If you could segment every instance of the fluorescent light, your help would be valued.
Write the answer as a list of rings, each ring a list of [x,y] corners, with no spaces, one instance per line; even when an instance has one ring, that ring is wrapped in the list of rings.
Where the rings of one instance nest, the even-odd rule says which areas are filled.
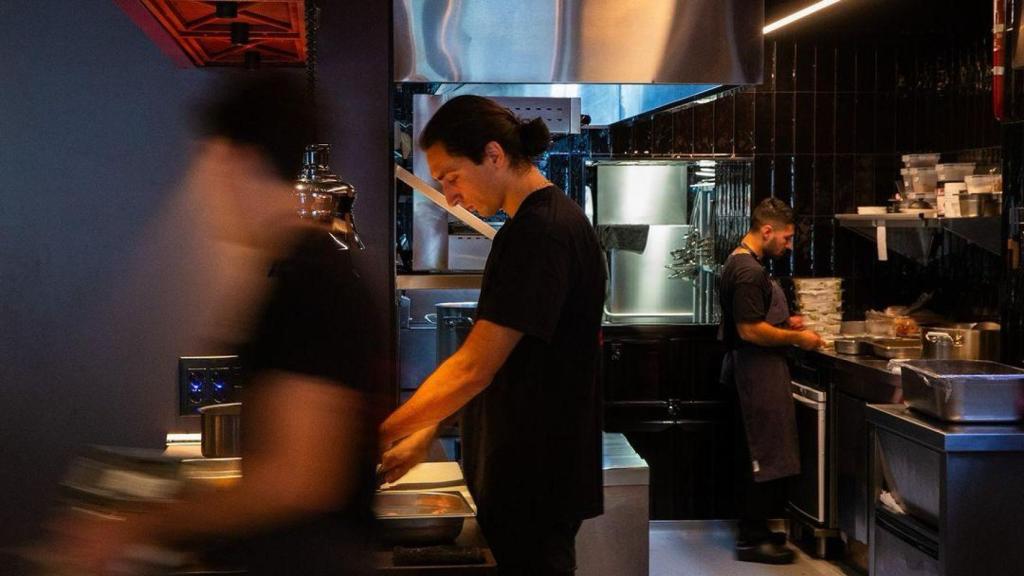
[[[767,34],[789,24],[812,14],[839,2],[841,0],[821,0],[794,13],[766,25],[763,29],[763,34]]]

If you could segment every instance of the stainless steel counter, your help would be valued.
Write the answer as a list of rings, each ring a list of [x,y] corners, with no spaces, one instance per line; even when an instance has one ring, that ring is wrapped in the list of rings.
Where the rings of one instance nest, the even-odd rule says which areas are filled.
[[[867,420],[879,427],[885,428],[937,450],[945,452],[993,452],[1024,451],[1024,427],[1017,424],[992,425],[986,424],[959,424],[939,421],[920,414],[900,404],[894,405],[873,405],[867,406]]]
[[[830,372],[832,382],[837,389],[856,398],[875,403],[894,403],[902,400],[900,375],[888,371],[888,360],[870,356],[844,355],[829,349],[812,351],[793,350],[792,356],[795,362],[805,365],[827,368]]]

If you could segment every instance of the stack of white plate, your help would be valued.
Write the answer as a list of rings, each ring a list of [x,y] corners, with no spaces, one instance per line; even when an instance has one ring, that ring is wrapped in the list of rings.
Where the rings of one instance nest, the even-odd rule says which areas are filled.
[[[816,332],[827,342],[831,342],[840,334],[842,318],[842,279],[837,277],[825,278],[794,278],[796,297],[798,312],[804,319],[804,323],[807,328]]]

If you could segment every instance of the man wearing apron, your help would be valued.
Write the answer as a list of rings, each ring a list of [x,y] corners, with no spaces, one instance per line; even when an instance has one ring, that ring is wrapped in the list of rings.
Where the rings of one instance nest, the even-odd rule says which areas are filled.
[[[768,530],[768,517],[784,497],[786,480],[799,472],[800,465],[794,407],[790,389],[790,377],[785,352],[790,345],[812,350],[823,343],[814,331],[804,329],[801,318],[791,315],[782,289],[763,267],[763,259],[783,256],[792,246],[794,229],[792,208],[780,200],[769,197],[753,209],[750,230],[728,258],[722,270],[719,290],[722,318],[719,335],[727,350],[722,369],[722,381],[729,389],[734,401],[738,451],[738,492],[740,519],[736,550],[737,560],[778,564],[793,562],[794,552],[785,545],[785,535]]]

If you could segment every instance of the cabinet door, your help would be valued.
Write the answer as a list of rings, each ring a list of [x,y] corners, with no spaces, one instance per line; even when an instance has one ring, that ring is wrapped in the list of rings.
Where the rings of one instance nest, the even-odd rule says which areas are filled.
[[[605,400],[610,402],[626,400],[665,400],[663,389],[667,371],[664,341],[660,339],[623,339],[605,342],[603,353],[602,375],[604,382]]]
[[[733,440],[729,423],[707,421],[678,425],[656,432],[633,431],[625,433],[629,442],[650,467],[650,503],[652,520],[713,519],[735,517],[735,479],[733,471]]]
[[[712,337],[692,338],[672,338],[668,340],[668,349],[670,370],[666,387],[670,397],[686,400],[723,400],[723,391],[719,381],[724,350],[722,344]]]
[[[849,538],[866,544],[868,540],[868,520],[869,492],[868,461],[869,455],[868,432],[865,414],[866,402],[837,390],[834,394],[837,422],[836,430],[837,464],[837,491],[839,522],[839,527]]]

